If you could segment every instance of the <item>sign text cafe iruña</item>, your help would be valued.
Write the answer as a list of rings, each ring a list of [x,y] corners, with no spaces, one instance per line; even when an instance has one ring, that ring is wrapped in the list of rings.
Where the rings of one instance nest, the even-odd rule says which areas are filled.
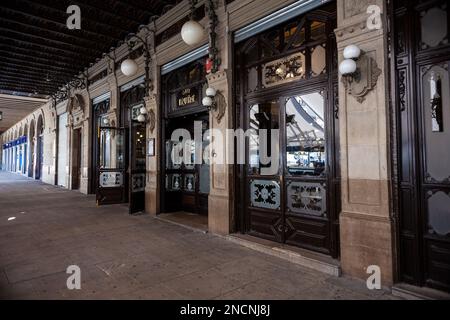
[[[191,88],[188,88],[184,89],[177,94],[177,107],[182,107],[190,105],[198,104],[198,100],[199,98],[198,93],[198,89],[195,87]]]

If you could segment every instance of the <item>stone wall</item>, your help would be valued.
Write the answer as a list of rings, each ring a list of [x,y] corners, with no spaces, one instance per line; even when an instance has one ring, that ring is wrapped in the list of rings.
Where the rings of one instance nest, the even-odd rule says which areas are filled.
[[[340,230],[341,260],[343,272],[361,278],[367,278],[366,268],[371,265],[380,265],[383,285],[392,285],[393,275],[392,226],[389,202],[390,193],[389,150],[388,134],[389,130],[387,87],[386,83],[388,79],[386,34],[387,28],[385,17],[384,0],[337,0],[338,26],[336,33],[340,60],[342,60],[342,52],[346,45],[357,44],[368,56],[374,59],[381,72],[374,89],[366,95],[364,101],[360,102],[348,93],[340,80],[339,90],[342,184],[342,212],[340,216]],[[369,5],[378,5],[383,11],[381,28],[370,30],[367,25],[369,15],[366,11]]]

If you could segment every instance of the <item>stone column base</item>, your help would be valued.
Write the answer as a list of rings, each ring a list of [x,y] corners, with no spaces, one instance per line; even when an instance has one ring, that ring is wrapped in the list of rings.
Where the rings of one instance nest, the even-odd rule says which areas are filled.
[[[356,278],[366,279],[371,275],[366,272],[368,266],[375,265],[379,266],[381,270],[381,281],[382,286],[391,286],[393,283],[393,256],[391,238],[392,238],[391,223],[388,218],[365,214],[342,212],[340,216],[340,232],[341,254],[341,265],[343,273]]]
[[[230,214],[232,206],[232,203],[229,197],[225,197],[223,196],[210,194],[208,201],[208,226],[209,232],[222,235],[226,235],[230,233],[231,227]]]

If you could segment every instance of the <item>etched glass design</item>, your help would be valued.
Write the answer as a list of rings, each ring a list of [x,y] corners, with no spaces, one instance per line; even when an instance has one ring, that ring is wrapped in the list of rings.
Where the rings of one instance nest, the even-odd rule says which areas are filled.
[[[288,210],[295,213],[311,215],[316,216],[324,216],[326,212],[326,191],[324,187],[321,183],[299,182],[289,182],[287,190],[287,202]]]
[[[276,210],[280,208],[280,187],[279,183],[275,181],[263,180],[254,180],[251,182],[250,189],[251,205],[254,207]]]

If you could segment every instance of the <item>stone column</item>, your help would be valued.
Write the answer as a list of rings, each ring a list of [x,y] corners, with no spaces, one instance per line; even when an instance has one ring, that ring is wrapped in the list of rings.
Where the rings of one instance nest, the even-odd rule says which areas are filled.
[[[342,169],[342,211],[340,215],[340,238],[342,271],[349,275],[364,279],[368,278],[367,267],[371,265],[380,266],[381,272],[382,286],[390,286],[393,281],[393,263],[392,228],[389,201],[390,194],[389,181],[389,153],[388,91],[386,85],[388,71],[387,66],[387,28],[384,18],[384,0],[337,0],[338,26],[336,31],[339,56],[339,61],[343,60],[342,53],[346,45],[354,44],[360,47],[366,56],[372,58],[374,62],[372,72],[373,78],[368,80],[376,83],[366,94],[358,98],[357,94],[363,87],[356,88],[351,94],[340,77],[339,85],[341,165]],[[377,5],[381,10],[381,27],[376,28],[368,24],[369,15],[367,11],[369,5]],[[361,67],[362,79],[370,74],[367,68]]]

